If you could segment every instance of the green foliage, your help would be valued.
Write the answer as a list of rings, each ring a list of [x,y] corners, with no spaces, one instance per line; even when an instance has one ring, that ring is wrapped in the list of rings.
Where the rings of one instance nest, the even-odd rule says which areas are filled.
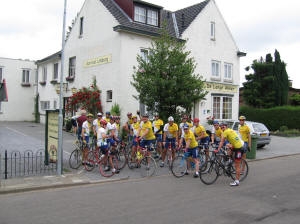
[[[288,76],[285,68],[286,64],[280,59],[279,51],[275,50],[275,60],[273,61],[271,54],[267,54],[265,61],[261,58],[260,61],[255,60],[251,66],[254,72],[253,74],[249,74],[245,76],[247,81],[243,83],[244,89],[243,96],[248,105],[258,108],[269,108],[277,106],[287,105],[289,85]],[[249,67],[245,70],[248,71]]]
[[[296,106],[284,106],[265,109],[254,108],[252,107],[242,106],[244,107],[240,107],[240,111],[239,112],[247,117],[247,120],[255,121],[263,123],[272,131],[275,131],[280,129],[280,127],[285,126],[289,128],[290,129],[300,129],[300,106],[294,107]]]
[[[161,118],[165,119],[170,115],[175,116],[179,108],[182,108],[186,113],[190,112],[195,102],[196,102],[204,98],[207,93],[204,89],[204,83],[201,76],[194,74],[195,68],[196,66],[193,58],[189,57],[190,52],[185,50],[185,42],[176,40],[171,38],[164,29],[160,37],[152,41],[147,58],[144,58],[139,55],[137,57],[138,66],[134,68],[133,80],[131,83],[139,94],[133,97],[147,106],[149,111],[158,112]]]
[[[118,116],[122,115],[121,114],[121,109],[119,105],[120,104],[114,103],[114,105],[112,107],[110,113],[111,111],[111,115]]]
[[[291,105],[295,106],[299,106],[300,104],[300,94],[292,94],[294,95],[290,96],[289,100]]]

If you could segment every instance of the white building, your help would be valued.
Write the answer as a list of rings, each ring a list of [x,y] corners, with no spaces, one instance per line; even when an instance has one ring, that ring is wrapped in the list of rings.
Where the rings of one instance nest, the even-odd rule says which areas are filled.
[[[214,0],[207,0],[186,8],[173,12],[164,9],[160,6],[138,0],[86,0],[74,21],[70,32],[68,33],[64,51],[64,89],[63,93],[64,101],[78,89],[89,86],[95,76],[97,80],[97,84],[101,91],[101,99],[104,112],[109,111],[114,103],[119,104],[122,110],[122,119],[125,119],[126,113],[135,111],[144,108],[132,96],[137,94],[134,88],[129,82],[132,81],[133,67],[137,65],[136,56],[140,54],[145,54],[151,45],[152,38],[158,35],[164,21],[166,21],[169,34],[180,39],[188,39],[186,45],[197,65],[195,73],[202,75],[206,82],[206,87],[209,92],[205,99],[194,106],[192,117],[199,117],[203,124],[208,116],[213,116],[222,120],[238,118],[239,86],[240,77],[239,70],[239,61],[241,56],[245,56],[244,52],[240,52]],[[58,109],[59,97],[56,90],[60,75],[60,52],[57,53],[41,60],[37,61],[39,82],[38,91],[40,98],[40,105],[41,121],[44,122],[45,109]]]
[[[17,59],[1,58],[0,56],[0,80],[5,79],[7,88],[8,102],[0,102],[0,121],[34,121],[35,90],[36,86],[35,84],[36,76],[36,66],[34,61]]]

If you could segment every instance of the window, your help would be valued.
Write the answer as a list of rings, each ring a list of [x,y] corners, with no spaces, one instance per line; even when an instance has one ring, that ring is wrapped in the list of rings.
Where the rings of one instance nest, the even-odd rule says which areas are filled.
[[[220,62],[216,61],[212,61],[212,78],[214,79],[218,79],[219,81],[220,77]]]
[[[84,17],[81,17],[80,20],[80,26],[79,33],[79,37],[82,37],[83,33],[83,27]]]
[[[108,90],[106,94],[106,101],[108,102],[112,102],[112,90]]]
[[[232,97],[224,96],[213,96],[213,116],[217,119],[232,119]]]
[[[25,84],[29,84],[30,82],[30,70],[28,69],[23,69],[22,72],[22,83]]]
[[[158,26],[158,15],[157,11],[152,10],[148,10],[147,13],[147,23],[154,26]]]
[[[215,22],[211,22],[210,25],[210,36],[211,40],[215,40]]]
[[[134,17],[135,21],[143,23],[146,23],[146,9],[141,7],[135,6],[135,8],[134,12],[135,10],[134,14],[135,12]]]
[[[76,60],[76,57],[71,57],[73,58],[69,58],[69,77],[75,77]]]
[[[50,101],[40,101],[41,110],[46,110],[50,109]]]
[[[148,61],[148,55],[149,53],[147,49],[141,49],[140,56],[141,54],[142,59],[146,61],[147,63]]]
[[[47,66],[43,67],[42,76],[42,82],[46,82],[47,80],[47,67],[45,67]]]
[[[55,103],[53,105],[53,109],[59,109],[58,106],[57,101],[55,99],[53,103]]]
[[[138,22],[147,24],[155,26],[158,26],[158,10],[148,8],[139,6],[135,6],[134,9],[134,20]]]
[[[224,63],[224,80],[231,81],[232,81],[232,64],[226,63]]]
[[[58,79],[58,63],[55,63],[53,69],[53,79],[56,80]]]

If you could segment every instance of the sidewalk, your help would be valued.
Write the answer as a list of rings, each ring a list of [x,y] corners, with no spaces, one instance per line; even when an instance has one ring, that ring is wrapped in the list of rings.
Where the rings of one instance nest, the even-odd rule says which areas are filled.
[[[97,170],[90,172],[86,172],[82,167],[77,170],[71,170],[67,172],[60,176],[59,175],[47,176],[35,176],[31,177],[15,178],[5,180],[0,178],[0,194],[4,194],[22,192],[43,189],[63,187],[84,185],[96,183],[100,183],[140,178],[136,170],[129,170],[126,166],[120,173],[115,175],[110,178],[106,178],[102,177]],[[258,149],[256,153],[256,159],[248,160],[249,162],[256,161],[297,154],[300,154],[300,150],[298,146],[300,143],[300,137],[292,138],[286,138],[282,137],[272,136],[271,144],[266,146],[262,149]],[[161,169],[158,165],[156,176],[166,175],[171,175],[167,167]]]

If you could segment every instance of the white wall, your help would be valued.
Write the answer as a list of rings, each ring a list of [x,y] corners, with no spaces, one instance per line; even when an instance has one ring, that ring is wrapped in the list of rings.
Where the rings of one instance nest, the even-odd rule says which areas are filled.
[[[0,58],[0,66],[3,70],[3,77],[6,81],[8,98],[8,102],[1,102],[0,121],[34,121],[34,90],[35,86],[34,84],[36,72],[36,66],[34,61],[24,60],[18,59]],[[21,86],[22,80],[22,69],[30,69],[30,87],[25,87]]]

